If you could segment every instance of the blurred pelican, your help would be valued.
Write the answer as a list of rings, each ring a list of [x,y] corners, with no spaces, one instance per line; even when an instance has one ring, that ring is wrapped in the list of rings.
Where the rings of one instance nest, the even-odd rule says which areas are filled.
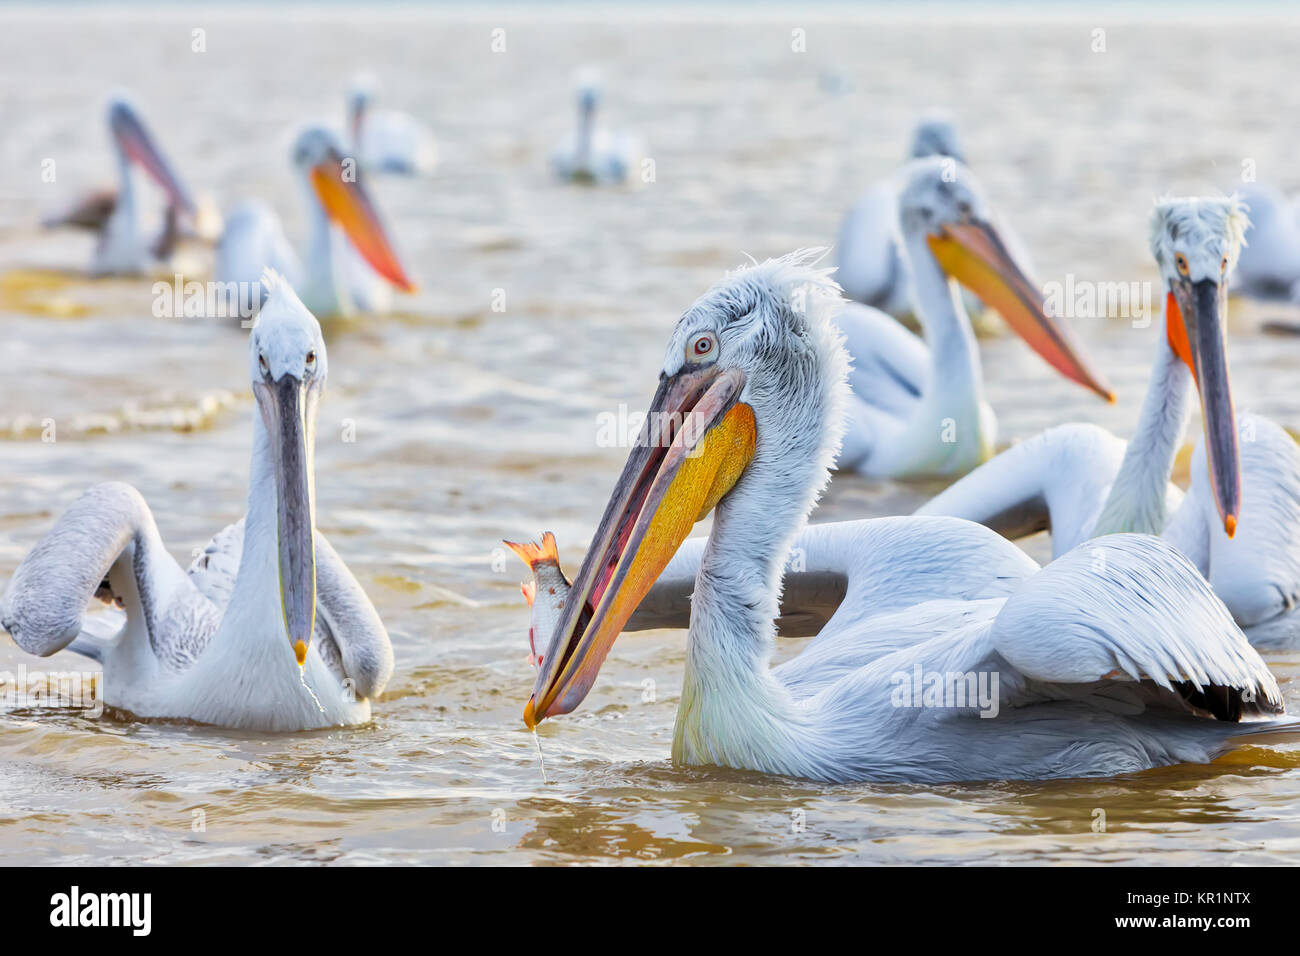
[[[848,210],[842,222],[836,249],[838,263],[836,278],[848,298],[877,308],[899,318],[916,312],[909,265],[899,227],[898,204],[898,183],[892,177],[874,183]],[[908,153],[909,160],[933,156],[946,157],[965,164],[965,156],[952,118],[945,112],[924,113],[915,125]]]
[[[435,138],[429,128],[408,114],[392,110],[375,110],[373,103],[381,88],[378,79],[372,73],[361,73],[354,77],[347,95],[348,126],[352,143],[362,166],[369,172],[414,175],[430,175],[436,167],[438,154]]]
[[[1283,299],[1300,303],[1300,210],[1274,187],[1253,182],[1240,187],[1239,194],[1246,207],[1250,222],[1233,280],[1233,289],[1249,296],[1265,299]]]
[[[308,126],[296,137],[291,152],[291,163],[307,201],[309,233],[305,268],[285,235],[278,217],[268,205],[259,201],[244,201],[230,214],[217,249],[214,277],[218,283],[241,283],[250,288],[258,285],[263,270],[269,267],[288,278],[303,301],[317,315],[330,316],[383,311],[391,304],[391,287],[411,293],[415,288],[398,258],[364,182],[364,174],[346,154],[334,134],[322,126]],[[344,259],[339,246],[346,241],[371,268],[361,269]]]
[[[551,153],[551,166],[555,175],[561,179],[598,184],[624,183],[633,172],[633,167],[645,154],[639,137],[621,130],[609,130],[597,124],[596,111],[601,95],[601,79],[597,70],[585,68],[577,74],[578,125],[561,140]]]
[[[1113,532],[1132,531],[1160,535],[1180,549],[1200,569],[1254,644],[1294,643],[1300,636],[1300,616],[1294,612],[1300,597],[1300,449],[1282,427],[1252,414],[1236,420],[1228,372],[1226,283],[1239,252],[1248,221],[1235,199],[1172,199],[1158,203],[1152,215],[1151,245],[1166,293],[1165,322],[1148,391],[1132,439],[1127,443],[1095,425],[1061,425],[1014,447],[950,487],[917,513],[968,517],[1014,538],[1050,527],[1054,554],[1062,554],[1085,540]],[[1191,484],[1186,496],[1169,481],[1191,411],[1193,386],[1199,394],[1204,428],[1191,462]]]
[[[195,223],[200,237],[210,227],[210,209],[202,219],[199,207],[131,103],[121,95],[110,98],[107,109],[107,123],[117,165],[118,186],[88,191],[62,210],[43,219],[42,224],[48,228],[69,227],[90,230],[98,236],[90,269],[93,275],[135,275],[147,273],[170,258],[184,232],[183,220]],[[163,228],[152,241],[142,235],[133,167],[141,167],[163,191],[167,198]]]
[[[971,172],[958,162],[934,156],[910,162],[900,174],[897,200],[904,257],[909,263],[924,341],[877,309],[848,302],[836,317],[853,361],[847,430],[836,467],[872,476],[897,478],[963,474],[993,456],[996,437],[996,416],[984,399],[982,370],[977,342],[966,309],[955,287],[958,281],[996,309],[1019,335],[1060,373],[1112,401],[1111,390],[1093,370],[1067,324],[1046,314],[1042,295],[1007,246],[993,212]]]
[[[129,484],[107,483],[94,486],[77,500],[18,566],[0,608],[0,621],[23,650],[44,657],[66,648],[103,663],[106,703],[141,717],[179,718],[228,727],[284,731],[363,723],[391,674],[393,658],[388,635],[364,591],[315,525],[314,439],[318,405],[325,387],[327,357],[319,325],[286,284],[269,277],[270,294],[249,336],[249,369],[256,405],[246,518],[218,533],[186,573],[169,555],[145,499]],[[102,618],[87,618],[87,604],[96,596],[125,610],[125,625],[106,631]]]
[[[828,479],[848,363],[830,316],[840,300],[835,285],[797,256],[748,268],[723,279],[684,312],[671,336],[645,426],[614,490],[543,655],[523,720],[530,727],[580,706],[620,631],[669,564],[696,521],[714,514],[709,538],[680,557],[693,566],[685,671],[672,748],[673,761],[833,781],[925,781],[1103,776],[1185,761],[1204,762],[1247,742],[1300,738],[1300,721],[1273,718],[1285,709],[1276,681],[1197,572],[1177,551],[1150,536],[1126,535],[1107,540],[1102,564],[1084,548],[1040,570],[1017,547],[976,525],[949,519],[889,518],[799,529]],[[844,597],[830,621],[797,657],[772,669],[774,622],[790,547],[806,540],[817,569],[836,572],[845,580]]]

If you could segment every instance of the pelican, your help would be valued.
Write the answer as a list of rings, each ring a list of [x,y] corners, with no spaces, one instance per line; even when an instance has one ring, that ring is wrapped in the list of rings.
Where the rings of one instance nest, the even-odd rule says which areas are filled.
[[[1300,722],[1285,718],[1276,681],[1198,573],[1175,549],[1151,536],[1119,535],[1097,545],[1105,561],[1080,548],[1041,570],[1011,543],[969,522],[937,518],[892,518],[816,526],[795,537],[829,476],[842,416],[847,360],[831,316],[840,299],[835,284],[799,254],[739,271],[721,281],[683,313],[671,337],[650,411],[567,597],[523,714],[526,726],[575,710],[589,691],[616,637],[699,519],[714,515],[708,540],[679,556],[694,564],[685,672],[672,749],[675,763],[713,765],[829,781],[1037,778],[1109,775],[1184,761],[1204,762],[1243,742],[1300,737]],[[822,631],[792,662],[769,667],[784,565],[798,543],[806,542],[808,570],[835,573],[845,579],[844,598]],[[989,690],[989,708],[958,695],[900,694],[914,675],[969,675]]]
[[[1258,183],[1242,185],[1238,193],[1249,214],[1250,223],[1245,234],[1245,241],[1233,277],[1233,289],[1249,296],[1266,299],[1281,299],[1300,302],[1300,210],[1274,187]]]
[[[263,270],[269,268],[287,277],[309,309],[318,315],[331,316],[384,311],[391,305],[392,287],[411,293],[416,289],[398,258],[364,182],[364,175],[330,130],[316,125],[305,127],[292,143],[291,162],[307,201],[309,233],[305,270],[273,210],[262,201],[248,200],[238,205],[229,216],[217,248],[213,277],[219,283],[258,288]],[[345,241],[365,263],[350,262],[343,247]]]
[[[285,283],[268,276],[271,291],[249,337],[250,376],[256,400],[247,516],[217,534],[186,573],[167,552],[145,499],[128,484],[95,485],[78,499],[20,564],[0,605],[0,622],[25,651],[44,657],[66,648],[103,663],[105,703],[144,718],[175,718],[234,728],[287,731],[364,723],[392,673],[393,655],[387,633],[364,591],[315,525],[314,439],[317,410],[325,385],[328,362],[319,324]],[[125,625],[110,635],[86,611],[92,597],[103,598],[125,609]]]
[[[1300,594],[1300,448],[1282,428],[1261,416],[1245,415],[1236,423],[1228,371],[1226,287],[1248,223],[1236,198],[1164,200],[1156,205],[1151,219],[1151,246],[1166,294],[1164,321],[1150,383],[1133,437],[1127,444],[1097,425],[1061,425],[1014,447],[950,487],[918,511],[922,514],[951,515],[976,520],[1013,538],[1049,527],[1056,556],[1098,535],[1127,531],[1163,535],[1195,564],[1256,646],[1288,643],[1300,638],[1300,617],[1294,613]],[[1186,495],[1169,481],[1189,418],[1193,386],[1199,392],[1204,430],[1192,457],[1190,486]]]
[[[997,419],[984,399],[980,358],[973,330],[953,280],[960,281],[998,312],[1041,355],[1062,374],[1113,402],[1112,390],[1092,368],[1068,326],[1046,314],[1042,295],[1010,252],[979,185],[967,167],[934,157],[912,161],[901,173],[898,204],[904,253],[911,265],[924,341],[881,312],[859,303],[847,303],[836,317],[853,360],[852,397],[847,409],[849,424],[836,467],[875,477],[897,478],[963,474],[993,456]]]
[[[349,131],[356,155],[364,168],[372,172],[411,175],[428,175],[433,173],[437,163],[436,139],[427,127],[406,113],[390,110],[376,110],[373,105],[380,88],[378,78],[368,72],[355,76],[347,93],[347,110]]]
[[[644,151],[640,139],[633,134],[619,130],[610,130],[596,124],[596,110],[602,90],[600,75],[594,69],[583,69],[577,76],[578,125],[576,129],[565,135],[552,151],[550,161],[553,172],[558,178],[596,184],[624,183],[633,173],[633,166],[642,158]]]
[[[156,265],[169,259],[182,233],[181,218],[198,219],[199,208],[132,104],[124,96],[114,96],[107,105],[107,123],[117,165],[118,183],[116,189],[97,189],[86,193],[64,209],[43,219],[42,224],[48,228],[67,227],[86,229],[96,233],[97,241],[90,268],[92,275],[137,275],[150,272]],[[168,197],[163,227],[159,235],[150,240],[141,235],[133,166],[141,167]]]
[[[838,269],[835,277],[849,298],[900,318],[916,312],[910,269],[899,230],[898,187],[892,177],[874,183],[847,211],[841,224],[837,246]],[[947,113],[935,111],[921,115],[915,126],[908,152],[909,160],[933,156],[946,157],[964,164],[966,160],[953,120]]]

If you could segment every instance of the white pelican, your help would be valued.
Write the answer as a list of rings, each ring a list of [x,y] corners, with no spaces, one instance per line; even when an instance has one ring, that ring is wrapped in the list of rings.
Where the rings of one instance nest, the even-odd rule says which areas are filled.
[[[1113,401],[1111,390],[1091,368],[1068,326],[1045,313],[1042,292],[1030,281],[1007,246],[975,178],[966,167],[935,157],[912,161],[900,174],[898,204],[905,257],[910,261],[924,341],[881,312],[857,303],[847,303],[837,316],[853,361],[848,428],[836,467],[876,477],[908,477],[962,474],[993,455],[997,420],[984,399],[979,350],[970,321],[952,280],[958,280],[999,312],[1017,333],[1063,375]]]
[[[1275,679],[1195,569],[1173,549],[1152,536],[1117,536],[1097,545],[1105,563],[1083,548],[1039,571],[1014,545],[970,523],[947,519],[889,518],[815,527],[806,530],[808,568],[843,575],[846,596],[820,635],[792,662],[769,669],[779,594],[790,547],[830,472],[848,363],[830,316],[840,299],[833,283],[797,256],[748,268],[721,281],[683,314],[672,335],[645,429],[631,454],[568,596],[523,716],[527,727],[577,708],[618,634],[697,521],[713,511],[712,534],[684,556],[696,565],[684,678],[672,753],[679,764],[724,766],[831,781],[1066,777],[1123,773],[1183,761],[1205,762],[1243,741],[1300,736],[1300,721],[1270,718],[1284,709]],[[932,674],[982,679],[992,705],[983,711],[955,687],[931,699]]]
[[[103,662],[105,703],[144,718],[179,718],[228,727],[280,731],[358,724],[370,719],[371,702],[391,676],[393,657],[387,633],[364,591],[315,525],[313,458],[316,416],[327,373],[326,351],[319,325],[286,284],[268,281],[273,287],[250,335],[250,376],[257,401],[247,515],[218,534],[186,573],[168,554],[146,502],[132,486],[115,482],[94,486],[75,502],[17,568],[0,609],[0,621],[23,649],[44,657],[66,648]],[[125,626],[107,638],[86,615],[88,602],[97,595],[125,608]]]
[[[899,319],[916,312],[910,269],[899,228],[898,185],[893,177],[875,182],[847,211],[841,224],[836,250],[838,266],[835,277],[849,298],[885,311]],[[908,153],[910,160],[933,156],[948,157],[964,164],[965,160],[954,122],[948,114],[936,111],[922,115],[914,128]]]
[[[1238,192],[1245,205],[1250,221],[1232,282],[1233,290],[1258,298],[1300,301],[1300,210],[1274,187],[1258,183],[1242,185]]]
[[[117,163],[118,183],[116,189],[98,189],[86,193],[66,208],[44,219],[45,227],[70,227],[87,229],[98,235],[90,271],[95,275],[136,275],[149,272],[157,264],[169,260],[182,231],[179,219],[196,219],[198,208],[189,191],[162,152],[137,111],[125,97],[115,96],[107,104],[107,123]],[[165,193],[167,200],[162,231],[151,241],[141,236],[137,193],[132,167],[139,165]]]
[[[558,178],[597,184],[624,183],[634,172],[633,168],[644,155],[644,149],[639,137],[625,131],[608,129],[597,124],[596,111],[601,95],[601,80],[597,71],[589,68],[579,71],[577,78],[578,125],[574,130],[564,136],[552,151],[550,161],[553,172]]]
[[[1300,448],[1282,428],[1267,419],[1247,414],[1235,423],[1226,352],[1227,303],[1226,282],[1240,249],[1247,219],[1235,199],[1177,199],[1158,202],[1152,215],[1151,245],[1167,295],[1164,320],[1151,381],[1132,439],[1127,444],[1096,425],[1062,425],[1011,448],[928,502],[918,513],[959,516],[978,521],[1013,538],[1050,527],[1054,554],[1062,554],[1086,539],[1121,530],[1163,535],[1199,568],[1254,644],[1275,644],[1300,638],[1300,617],[1293,612],[1300,597]],[[1190,415],[1192,387],[1198,389],[1204,428],[1191,463],[1191,484],[1186,496],[1169,481]]]
[[[322,126],[309,126],[302,130],[293,143],[290,160],[302,187],[308,210],[309,234],[305,269],[286,236],[274,211],[261,201],[244,201],[231,212],[217,247],[213,278],[219,283],[241,283],[247,288],[256,288],[266,267],[286,276],[308,308],[318,315],[332,316],[385,310],[391,302],[391,287],[410,292],[416,290],[397,255],[364,182],[364,174],[342,148],[334,134]],[[342,244],[348,242],[370,268],[358,268],[343,255]],[[344,235],[337,235],[333,226],[337,225]]]
[[[373,103],[379,91],[379,80],[371,73],[361,73],[354,77],[347,95],[347,117],[350,137],[362,166],[370,172],[412,175],[430,175],[437,166],[437,150],[435,138],[428,128],[408,114],[391,110],[375,110]]]

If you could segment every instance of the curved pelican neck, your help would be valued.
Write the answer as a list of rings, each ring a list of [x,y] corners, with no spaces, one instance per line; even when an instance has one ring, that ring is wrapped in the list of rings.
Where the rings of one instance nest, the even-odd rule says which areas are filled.
[[[1159,535],[1163,530],[1167,519],[1166,499],[1176,457],[1191,411],[1190,393],[1191,377],[1189,370],[1173,353],[1165,336],[1161,334],[1152,375],[1133,438],[1129,442],[1118,472],[1091,536],[1126,531]]]
[[[909,418],[906,431],[909,436],[940,436],[943,422],[950,420],[955,424],[958,444],[941,445],[947,455],[962,455],[964,451],[977,456],[986,455],[994,437],[985,433],[982,369],[978,348],[970,318],[961,300],[959,288],[941,269],[930,250],[923,229],[905,234],[906,251],[912,268],[919,320],[930,355],[930,376],[920,400]],[[935,442],[923,441],[918,451],[925,466],[933,467]]]

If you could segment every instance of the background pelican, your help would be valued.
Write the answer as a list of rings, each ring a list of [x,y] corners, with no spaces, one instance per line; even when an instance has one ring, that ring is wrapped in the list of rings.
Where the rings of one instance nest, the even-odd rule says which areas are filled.
[[[638,136],[621,130],[611,130],[599,125],[596,114],[602,91],[600,74],[593,67],[578,71],[576,80],[578,112],[577,128],[564,136],[552,151],[550,162],[554,174],[562,179],[599,184],[623,183],[632,175],[634,165],[644,156],[644,148]]]
[[[1061,373],[1112,401],[1112,392],[1090,365],[1068,326],[1045,313],[1042,294],[1008,249],[994,215],[973,175],[964,165],[935,157],[911,162],[900,175],[898,205],[905,257],[910,261],[924,341],[881,312],[857,303],[846,304],[836,317],[853,361],[847,431],[836,466],[879,478],[962,474],[992,456],[996,439],[996,416],[984,400],[983,378],[978,347],[969,317],[952,280],[959,280],[996,309],[1025,340]]]
[[[1054,553],[1060,555],[1085,539],[1122,530],[1164,535],[1195,563],[1255,644],[1297,640],[1300,621],[1293,612],[1300,595],[1300,449],[1285,431],[1266,418],[1242,415],[1239,444],[1227,364],[1227,282],[1248,222],[1235,199],[1178,199],[1159,202],[1152,215],[1151,245],[1166,292],[1165,334],[1160,337],[1152,377],[1132,440],[1126,443],[1095,425],[1073,424],[1054,428],[1007,451],[927,503],[918,513],[953,515],[979,521],[1013,538],[1050,527]],[[1191,463],[1191,484],[1186,496],[1169,481],[1190,413],[1192,386],[1199,391],[1204,428]]]
[[[1275,680],[1199,575],[1174,549],[1149,536],[1121,536],[1105,542],[1103,568],[1083,549],[1039,571],[1010,544],[967,523],[930,518],[843,523],[835,534],[856,542],[841,570],[852,576],[849,595],[821,634],[794,661],[769,670],[778,597],[790,545],[829,475],[848,364],[830,315],[840,300],[835,285],[797,256],[742,270],[719,283],[683,314],[672,335],[645,429],[622,472],[547,649],[523,717],[527,726],[578,707],[615,639],[698,519],[714,511],[713,531],[697,554],[685,676],[674,736],[673,759],[688,765],[710,764],[832,781],[1063,777],[1113,774],[1181,761],[1207,761],[1245,739],[1300,737],[1300,721],[1268,719],[1284,709]],[[900,703],[900,680],[931,673],[984,676],[995,711],[964,697],[935,707]],[[975,599],[943,599],[934,587],[949,574],[957,586],[984,577]],[[906,569],[926,565],[920,588],[910,588]],[[1020,578],[991,597],[989,583]],[[862,569],[883,572],[880,581],[862,580]]]
[[[391,287],[411,292],[416,289],[398,258],[364,182],[364,174],[345,153],[334,134],[320,126],[308,126],[294,139],[290,160],[307,202],[309,230],[305,270],[272,209],[260,201],[244,201],[231,212],[217,248],[214,275],[216,282],[256,285],[267,267],[287,277],[308,308],[319,315],[330,316],[386,310],[391,303]],[[348,242],[369,268],[345,258],[341,245]]]
[[[437,142],[429,128],[408,114],[392,110],[376,110],[373,103],[380,90],[378,78],[370,73],[360,73],[353,78],[347,94],[347,118],[349,133],[356,154],[365,169],[372,172],[412,175],[430,175],[437,165]]]
[[[50,228],[67,227],[86,229],[96,233],[97,241],[90,268],[93,275],[134,275],[148,272],[157,264],[169,260],[187,223],[198,219],[199,208],[132,104],[124,96],[115,96],[108,102],[106,119],[117,168],[118,186],[89,191],[60,211],[43,219],[42,224]],[[146,239],[141,233],[139,203],[133,172],[135,166],[142,168],[163,191],[167,198],[162,229],[154,239]],[[209,227],[211,212],[200,223],[200,235]]]
[[[1239,195],[1246,207],[1250,222],[1245,234],[1245,240],[1233,278],[1233,290],[1258,298],[1300,301],[1300,209],[1273,186],[1259,183],[1251,183],[1240,186]]]
[[[837,264],[836,279],[850,299],[872,306],[899,318],[914,314],[916,310],[911,274],[899,228],[898,201],[899,184],[893,176],[873,184],[847,211],[842,221],[836,246]],[[947,113],[935,111],[921,116],[915,125],[908,151],[909,160],[933,156],[948,157],[964,164],[966,160],[953,120]]]
[[[146,502],[133,487],[118,483],[96,485],[75,502],[17,568],[0,609],[0,621],[23,649],[44,657],[66,648],[103,662],[106,703],[142,717],[183,718],[223,726],[279,731],[362,723],[370,718],[370,699],[381,692],[392,672],[392,652],[387,633],[365,593],[324,537],[315,531],[313,459],[316,415],[326,378],[327,360],[319,325],[285,283],[269,280],[272,290],[250,335],[250,377],[257,401],[247,515],[218,534],[186,573],[168,554]],[[109,634],[86,617],[87,603],[97,595],[125,608],[125,626]]]

